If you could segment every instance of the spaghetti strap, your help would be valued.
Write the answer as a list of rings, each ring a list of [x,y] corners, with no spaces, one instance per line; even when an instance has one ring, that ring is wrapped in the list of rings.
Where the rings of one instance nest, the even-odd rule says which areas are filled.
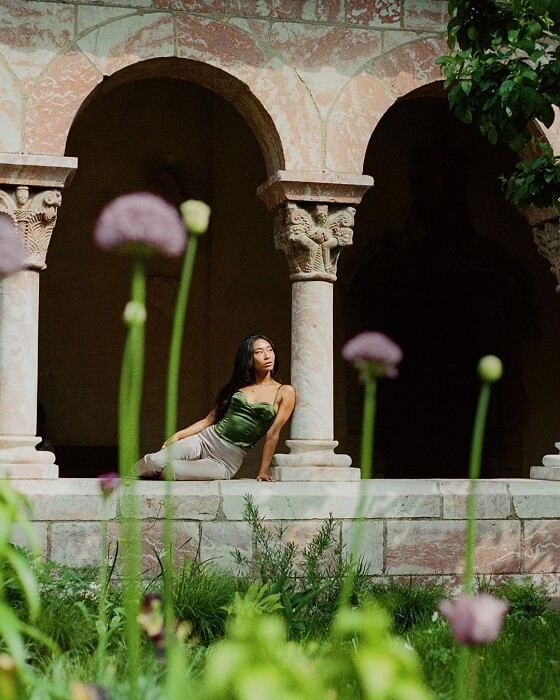
[[[281,383],[278,387],[273,401],[272,404],[273,408],[275,406],[278,394],[278,393],[280,389],[283,385]]]

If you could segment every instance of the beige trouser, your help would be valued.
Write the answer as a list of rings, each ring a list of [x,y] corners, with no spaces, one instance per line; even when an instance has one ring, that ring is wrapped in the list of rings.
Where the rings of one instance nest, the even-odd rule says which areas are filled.
[[[170,464],[175,480],[212,480],[231,479],[240,468],[246,453],[242,448],[221,438],[216,432],[213,425],[197,434],[180,440],[171,446],[154,453],[147,454],[144,459],[147,466],[162,470]]]

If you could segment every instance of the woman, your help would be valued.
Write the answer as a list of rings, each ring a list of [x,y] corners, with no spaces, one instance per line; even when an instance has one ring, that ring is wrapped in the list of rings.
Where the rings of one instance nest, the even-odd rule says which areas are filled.
[[[214,407],[207,417],[176,433],[167,440],[159,452],[148,454],[136,464],[140,476],[146,478],[162,478],[169,460],[174,480],[202,480],[231,479],[238,471],[247,452],[264,436],[265,438],[260,468],[257,477],[258,481],[275,481],[269,473],[270,464],[278,441],[280,430],[291,416],[295,403],[295,390],[291,385],[281,384],[273,378],[278,370],[278,363],[272,342],[262,335],[251,335],[242,342],[237,352],[231,379],[217,394]]]

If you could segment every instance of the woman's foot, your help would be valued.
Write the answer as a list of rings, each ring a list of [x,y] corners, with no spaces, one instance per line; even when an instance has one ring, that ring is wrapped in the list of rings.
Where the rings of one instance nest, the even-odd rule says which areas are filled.
[[[146,479],[157,479],[161,477],[164,467],[157,467],[150,465],[146,459],[146,455],[135,464],[135,469],[137,474],[139,478]]]

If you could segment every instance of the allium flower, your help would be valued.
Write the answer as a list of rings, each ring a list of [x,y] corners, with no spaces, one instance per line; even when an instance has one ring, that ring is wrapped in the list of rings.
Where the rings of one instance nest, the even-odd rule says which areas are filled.
[[[376,377],[386,376],[392,378],[398,376],[397,366],[402,359],[402,350],[396,343],[382,333],[376,332],[362,332],[347,342],[343,347],[342,354],[344,359],[354,364],[358,369],[370,373]]]
[[[113,471],[109,473],[100,475],[98,478],[99,487],[104,498],[108,498],[118,487],[119,483],[119,475]]]
[[[184,224],[188,231],[193,235],[201,235],[205,233],[208,227],[211,208],[204,202],[197,200],[188,200],[180,205],[180,209]]]
[[[126,251],[137,248],[153,249],[169,257],[182,255],[186,245],[186,232],[178,212],[174,207],[159,196],[146,192],[137,192],[117,197],[104,208],[95,225],[94,238],[98,246],[104,250],[120,249]]]
[[[16,226],[7,214],[0,212],[0,279],[27,268],[26,259],[26,251]]]
[[[509,607],[508,603],[487,593],[482,593],[470,596],[460,594],[453,603],[446,601],[441,602],[438,607],[441,612],[451,625],[453,634],[457,642],[461,644],[488,644],[494,641],[499,636],[505,615]]]

